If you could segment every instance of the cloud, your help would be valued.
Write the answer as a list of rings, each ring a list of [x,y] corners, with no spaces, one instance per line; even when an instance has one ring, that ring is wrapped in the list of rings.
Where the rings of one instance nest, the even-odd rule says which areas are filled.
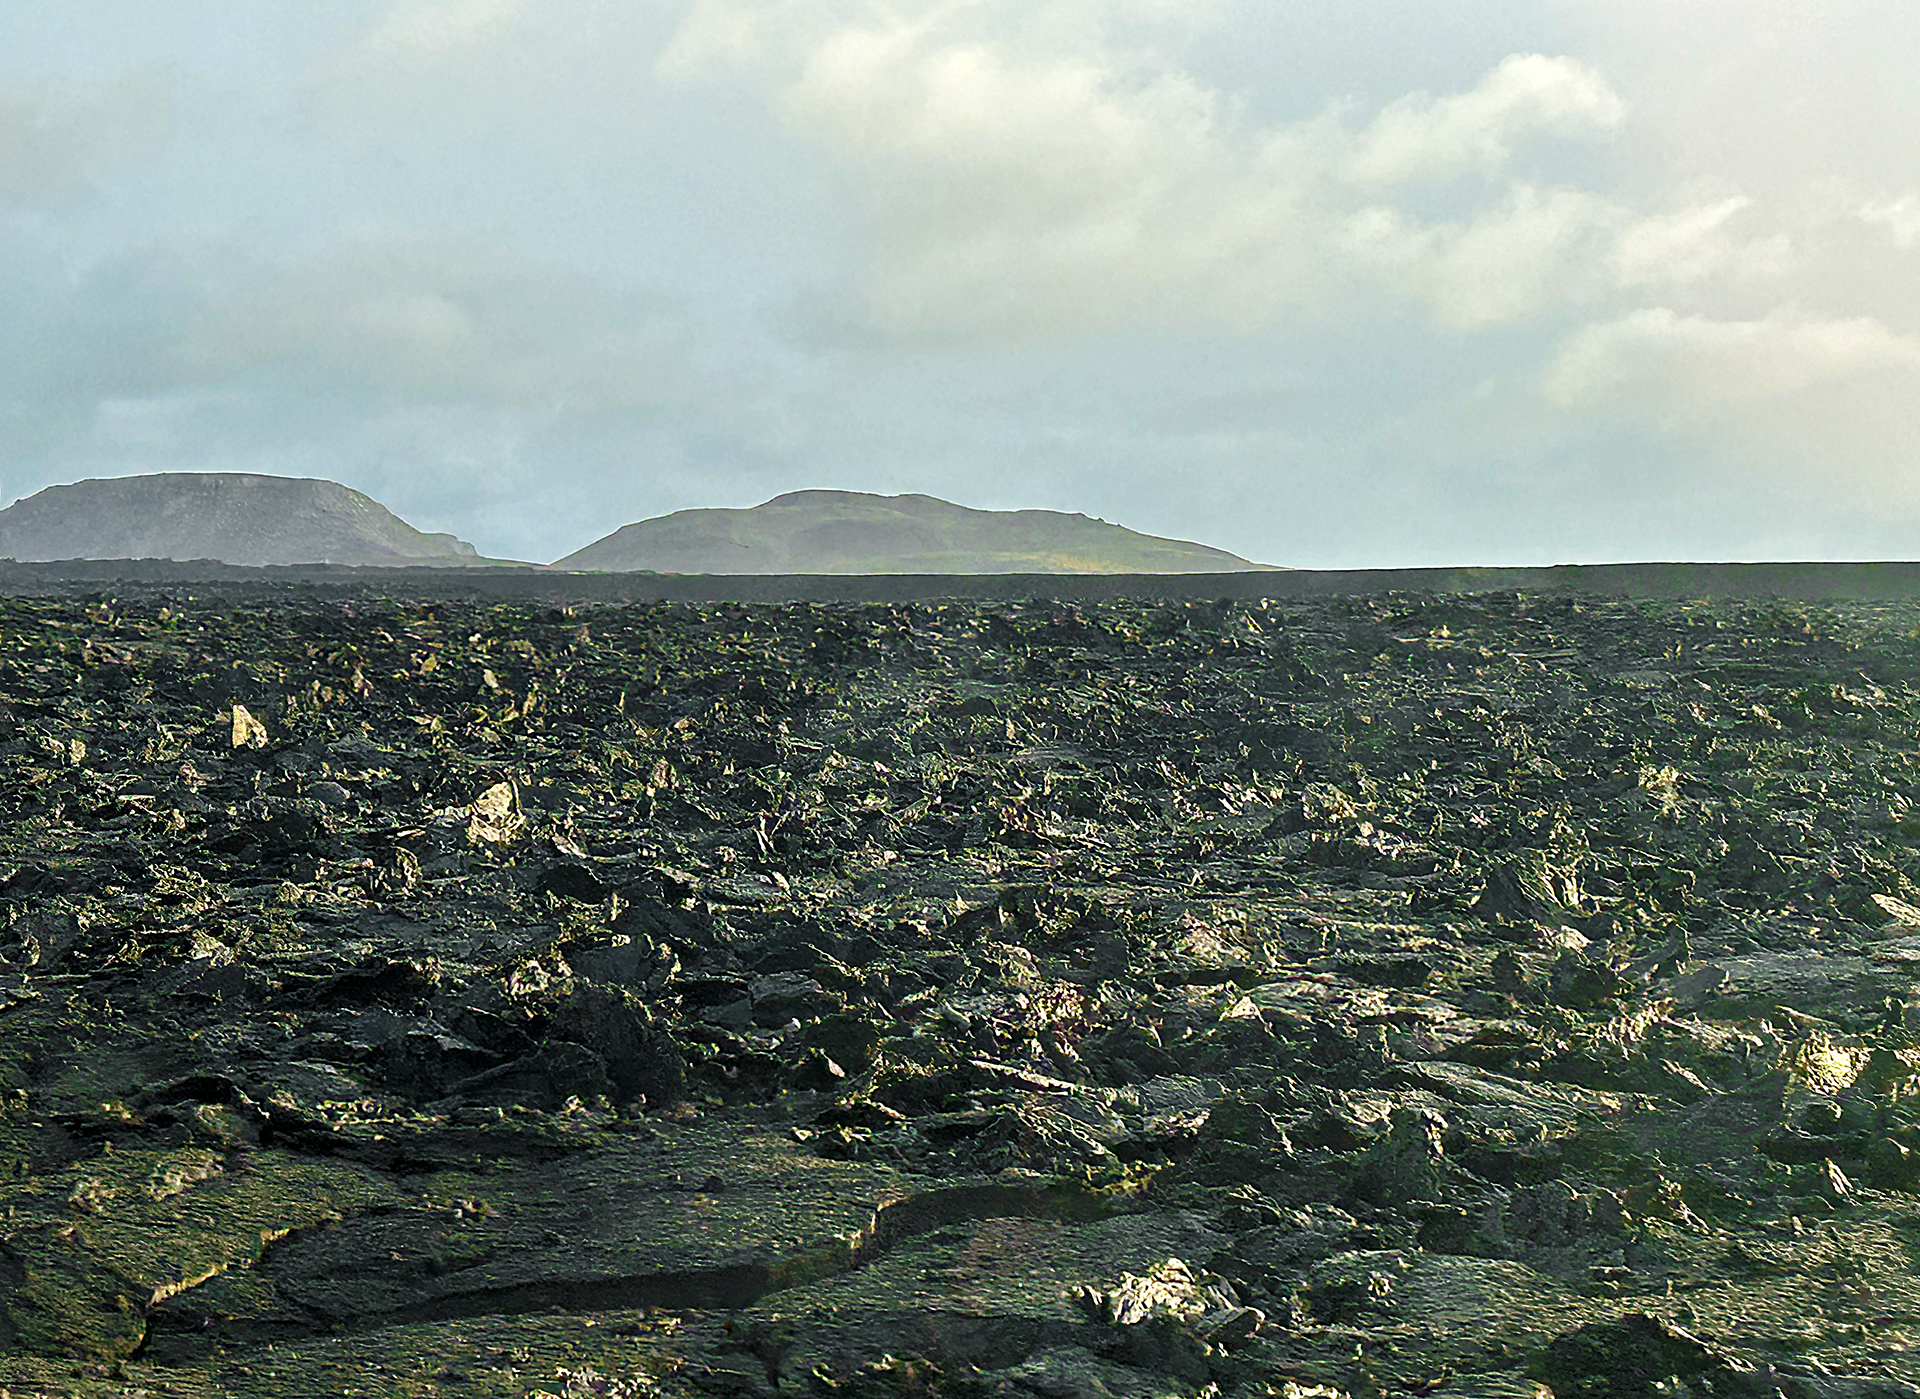
[[[132,73],[102,88],[81,92],[44,91],[36,94],[0,94],[0,203],[65,197],[85,187],[104,170],[149,150],[163,137],[169,105],[167,83],[155,73]]]
[[[1623,288],[1686,285],[1729,273],[1742,278],[1786,275],[1793,267],[1796,253],[1790,236],[1780,232],[1746,240],[1733,235],[1728,227],[1753,205],[1752,199],[1737,195],[1667,213],[1637,218],[1622,228],[1610,252],[1610,264],[1616,285]]]
[[[1637,285],[1684,285],[1779,264],[1782,247],[1734,236],[1746,202],[1736,195],[1643,213],[1591,191],[1513,179],[1504,167],[1530,136],[1606,138],[1621,125],[1625,104],[1598,73],[1569,57],[1509,56],[1466,92],[1436,98],[1420,93],[1391,103],[1356,131],[1332,109],[1318,118],[1262,128],[1247,123],[1238,102],[1150,50],[1120,48],[1094,17],[1114,7],[1091,3],[882,4],[859,11],[807,0],[700,0],[664,52],[658,70],[670,78],[741,76],[762,87],[787,128],[830,155],[870,237],[866,262],[841,317],[899,338],[1023,340],[1155,328],[1244,332],[1284,319],[1410,306],[1448,327],[1472,328],[1562,311]],[[1395,186],[1465,172],[1490,177],[1492,186],[1452,218],[1423,217],[1394,200]]]
[[[1863,222],[1883,229],[1896,246],[1903,250],[1910,250],[1920,246],[1920,195],[1908,194],[1898,198],[1885,198],[1868,201],[1857,209],[1857,217]]]
[[[1721,320],[1652,307],[1579,330],[1564,342],[1542,380],[1548,401],[1591,422],[1613,421],[1640,424],[1747,468],[1843,494],[1879,511],[1920,512],[1920,483],[1912,468],[1920,453],[1920,336],[1899,332],[1870,317],[1814,320],[1783,311],[1756,320]]]
[[[704,439],[731,456],[764,416],[751,373],[710,344],[675,300],[616,278],[584,274],[474,242],[366,230],[308,256],[271,255],[238,239],[147,250],[77,272],[0,229],[0,262],[20,276],[0,279],[0,319],[19,332],[0,339],[0,460],[16,493],[53,480],[147,470],[258,470],[345,480],[422,519],[480,534],[519,554],[550,558],[605,529],[593,499],[619,495],[623,524],[636,488]]]
[[[1439,324],[1462,329],[1476,329],[1604,301],[1632,288],[1690,286],[1718,278],[1742,279],[1777,274],[1789,265],[1790,246],[1783,237],[1741,239],[1728,226],[1748,203],[1737,197],[1655,215],[1641,215],[1619,202],[1590,192],[1518,182],[1469,220],[1423,223],[1392,206],[1372,206],[1347,217],[1339,238],[1347,260],[1368,279],[1404,299],[1427,307]]]
[[[180,356],[201,374],[217,378],[264,374],[424,400],[472,400],[492,406],[562,411],[630,410],[674,401],[688,391],[692,333],[684,318],[660,297],[615,287],[460,240],[362,234],[304,261],[265,267],[207,307],[181,346]]]
[[[1526,54],[1508,56],[1473,90],[1437,100],[1425,93],[1407,96],[1385,108],[1361,134],[1342,174],[1356,182],[1385,185],[1471,173],[1491,174],[1504,166],[1521,140],[1535,134],[1575,137],[1604,136],[1619,127],[1626,105],[1600,75],[1572,58]]]
[[[903,331],[978,331],[1022,337],[1070,327],[1239,320],[1311,293],[1315,261],[1298,162],[1282,145],[1238,140],[1224,126],[1218,96],[1175,71],[1125,77],[1099,54],[1054,57],[1016,56],[981,41],[935,42],[922,27],[901,25],[885,30],[845,30],[813,45],[779,103],[790,124],[826,144],[858,176],[879,256],[867,284],[868,311],[881,326]]]
[[[1631,404],[1667,414],[1716,414],[1824,386],[1882,375],[1904,380],[1920,378],[1920,336],[1898,334],[1874,319],[1803,320],[1784,315],[1749,321],[1719,321],[1653,307],[1580,330],[1562,346],[1544,382],[1549,399],[1563,407]]]
[[[339,476],[494,548],[549,558],[635,515],[828,483],[1084,509],[1294,562],[1643,549],[1647,538],[1739,539],[1740,520],[1826,520],[1843,543],[1913,462],[1915,379],[1902,347],[1920,328],[1917,88],[1898,69],[1920,10],[1875,0],[1848,25],[1825,24],[1804,1],[1601,0],[1594,6],[1254,6],[1239,0],[372,0],[223,27],[209,20],[115,22],[45,1],[47,34],[10,65],[42,85],[5,98],[0,128],[0,459],[12,488],[106,470],[226,465]],[[121,115],[88,85],[123,57],[166,74],[172,130],[155,160],[127,160],[162,122]],[[1715,527],[1673,505],[1718,492],[1729,502]],[[1753,504],[1762,476],[1781,500],[1808,484],[1806,512]]]
[[[372,58],[435,57],[481,46],[507,33],[522,20],[526,7],[525,0],[397,0],[378,17],[361,42],[364,52]]]
[[[1357,213],[1344,225],[1345,245],[1354,262],[1403,296],[1428,304],[1442,324],[1470,329],[1523,317],[1559,300],[1585,300],[1606,283],[1608,245],[1620,211],[1607,200],[1581,191],[1540,189],[1520,184],[1499,204],[1467,223],[1423,225],[1392,207],[1374,207]]]

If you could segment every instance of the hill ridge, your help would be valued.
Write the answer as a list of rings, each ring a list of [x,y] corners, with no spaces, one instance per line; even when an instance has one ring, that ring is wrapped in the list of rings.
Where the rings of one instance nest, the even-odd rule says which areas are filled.
[[[165,472],[98,478],[47,487],[0,510],[0,557],[25,562],[109,558],[204,559],[239,565],[319,564],[456,566],[483,562],[474,547],[450,534],[421,532],[363,493],[327,479],[242,472]]]
[[[1258,571],[1270,568],[1213,546],[1137,532],[1085,514],[1039,509],[985,510],[917,492],[893,495],[819,488],[790,491],[748,508],[699,507],[630,523],[554,563],[553,568],[578,571],[742,574],[1197,573]]]

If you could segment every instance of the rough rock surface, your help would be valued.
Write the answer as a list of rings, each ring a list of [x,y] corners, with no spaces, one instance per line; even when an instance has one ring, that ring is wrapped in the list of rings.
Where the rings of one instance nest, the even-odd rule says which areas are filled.
[[[692,509],[630,524],[555,563],[561,569],[739,575],[789,574],[1220,573],[1264,568],[1225,551],[1191,542],[1146,535],[1082,515],[1042,510],[998,511],[972,509],[924,495],[885,496],[851,491],[812,490],[789,493],[750,509]]]
[[[0,558],[25,562],[79,559],[215,560],[240,566],[327,563],[367,566],[422,564],[450,567],[477,560],[474,547],[447,534],[420,532],[365,495],[330,481],[239,473],[160,473],[51,486],[0,511]]]
[[[0,1383],[9,1395],[940,1396],[1053,1399],[1165,1396],[1762,1396],[1857,1399],[1920,1394],[1920,1033],[1920,817],[1920,608],[1632,602],[1506,594],[1194,605],[639,606],[572,609],[394,600],[307,587],[0,601]]]

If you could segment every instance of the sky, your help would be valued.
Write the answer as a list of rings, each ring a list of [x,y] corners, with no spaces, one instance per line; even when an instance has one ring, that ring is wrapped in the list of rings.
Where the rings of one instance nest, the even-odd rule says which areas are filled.
[[[1301,568],[1674,559],[1920,558],[1920,7],[1907,0],[482,0],[87,0],[11,0],[0,12],[0,504],[58,482],[172,469],[324,476],[370,493],[421,529],[453,531],[491,555],[549,561],[634,520],[692,506],[745,506],[803,487],[929,493],[977,507],[1067,509]]]

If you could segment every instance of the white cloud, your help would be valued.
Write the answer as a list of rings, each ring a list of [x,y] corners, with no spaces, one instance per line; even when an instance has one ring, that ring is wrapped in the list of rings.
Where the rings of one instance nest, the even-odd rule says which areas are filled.
[[[443,55],[489,43],[510,30],[523,19],[526,0],[397,0],[383,12],[366,34],[362,45],[369,57],[382,58]]]
[[[154,73],[134,73],[93,91],[0,95],[0,200],[59,197],[82,187],[105,166],[123,161],[151,148],[163,132],[168,106],[167,84]]]
[[[1016,57],[983,42],[929,42],[924,30],[900,26],[885,31],[842,31],[815,45],[781,99],[785,115],[860,172],[879,255],[867,286],[870,312],[881,324],[895,329],[1026,334],[1148,321],[1216,323],[1255,318],[1309,293],[1316,256],[1295,152],[1238,138],[1223,125],[1218,96],[1177,71],[1125,76],[1104,56]]]
[[[1366,209],[1347,221],[1345,243],[1355,262],[1401,295],[1428,305],[1441,323],[1468,329],[1525,317],[1561,301],[1586,299],[1604,287],[1609,242],[1622,211],[1608,201],[1586,192],[1516,186],[1500,204],[1463,224],[1422,225],[1390,206]]]
[[[819,0],[700,0],[665,51],[659,71],[672,78],[740,74],[763,86],[788,128],[832,155],[873,240],[850,318],[898,336],[1036,338],[1155,326],[1234,331],[1375,299],[1414,305],[1445,325],[1471,328],[1553,312],[1641,284],[1684,285],[1779,263],[1781,248],[1738,240],[1731,227],[1747,204],[1737,196],[1645,215],[1595,193],[1510,180],[1501,169],[1528,136],[1605,137],[1620,125],[1625,105],[1599,74],[1573,59],[1515,54],[1463,94],[1398,100],[1356,132],[1333,115],[1261,130],[1248,125],[1234,99],[1152,54],[1119,49],[1088,16],[1115,8],[1095,0],[1054,0],[1015,9],[998,1],[878,4],[855,11]],[[1499,177],[1477,206],[1450,220],[1425,221],[1394,202],[1372,203],[1390,185],[1468,171]]]
[[[1801,482],[1878,512],[1881,523],[1920,509],[1920,336],[1901,333],[1870,317],[1814,319],[1781,312],[1756,320],[1721,320],[1654,307],[1581,329],[1564,343],[1542,381],[1548,400],[1590,424],[1611,419],[1647,427],[1702,453],[1708,461],[1736,461],[1746,470]]]
[[[182,359],[201,373],[223,378],[254,373],[293,373],[311,382],[346,384],[378,393],[521,408],[578,411],[644,407],[673,401],[687,391],[692,348],[686,324],[660,302],[613,289],[472,244],[370,235],[352,239],[306,262],[271,270],[204,312],[183,348]]]
[[[1621,203],[1587,191],[1514,183],[1501,198],[1465,221],[1424,224],[1392,206],[1371,206],[1346,219],[1340,240],[1347,259],[1374,281],[1408,301],[1426,306],[1441,324],[1471,330],[1595,303],[1636,287],[1690,287],[1717,278],[1775,274],[1788,266],[1789,247],[1782,238],[1740,239],[1726,226],[1748,203],[1735,198],[1654,215],[1641,215]]]
[[[1269,137],[1237,130],[1221,95],[1174,68],[1128,61],[1072,22],[1075,6],[1038,6],[1019,15],[1000,4],[877,8],[849,23],[842,8],[794,3],[752,6],[710,0],[697,7],[661,59],[669,76],[746,70],[766,84],[787,126],[828,150],[847,174],[874,240],[859,316],[900,335],[1029,337],[1146,323],[1255,323],[1274,308],[1318,294],[1322,279],[1301,183],[1311,174],[1296,135]]]
[[[1920,7],[1875,0],[1841,26],[1800,0],[1638,0],[1582,6],[1262,6],[1227,0],[397,0],[293,9],[231,28],[206,19],[123,25],[41,0],[47,32],[8,63],[36,87],[0,116],[0,418],[10,473],[212,463],[433,479],[447,510],[504,480],[541,498],[537,513],[502,507],[501,530],[539,532],[560,498],[642,512],[811,484],[860,484],[1054,504],[1238,535],[1242,553],[1361,562],[1526,548],[1624,549],[1715,489],[1755,520],[1747,464],[1772,462],[1780,500],[1808,479],[1809,518],[1880,519],[1830,480],[1892,482],[1918,458],[1909,338],[1920,331],[1918,86],[1900,72]],[[150,124],[90,114],[87,86],[121,60],[170,75],[175,133],[154,161],[117,159]],[[1610,39],[1624,8],[1644,12],[1643,39]],[[632,292],[641,283],[675,287],[671,306]]]
[[[804,19],[804,6],[790,2],[780,6],[743,4],[740,0],[695,0],[658,59],[655,68],[663,77],[684,79],[756,67],[770,60],[774,31],[788,29]]]
[[[1522,138],[1538,133],[1572,137],[1605,135],[1618,127],[1626,105],[1599,74],[1571,58],[1531,54],[1508,56],[1474,90],[1436,100],[1428,94],[1412,94],[1385,108],[1364,130],[1342,173],[1356,182],[1385,185],[1473,172],[1492,173],[1505,164]]]
[[[1712,202],[1637,219],[1621,230],[1610,257],[1614,279],[1619,287],[1676,286],[1702,281],[1729,271],[1742,276],[1782,275],[1791,269],[1794,257],[1792,241],[1783,233],[1746,240],[1732,236],[1728,226],[1753,205],[1750,199],[1737,195]]]
[[[1723,321],[1677,314],[1669,308],[1650,308],[1580,330],[1562,346],[1545,380],[1547,395],[1561,407],[1626,406],[1672,415],[1711,416],[1827,386],[1886,376],[1905,381],[1920,377],[1920,336],[1898,334],[1872,318],[1806,320],[1784,315],[1749,321]]]
[[[1863,222],[1881,227],[1899,249],[1910,250],[1920,246],[1920,195],[1908,194],[1898,198],[1886,198],[1869,201],[1858,208],[1857,215]]]

